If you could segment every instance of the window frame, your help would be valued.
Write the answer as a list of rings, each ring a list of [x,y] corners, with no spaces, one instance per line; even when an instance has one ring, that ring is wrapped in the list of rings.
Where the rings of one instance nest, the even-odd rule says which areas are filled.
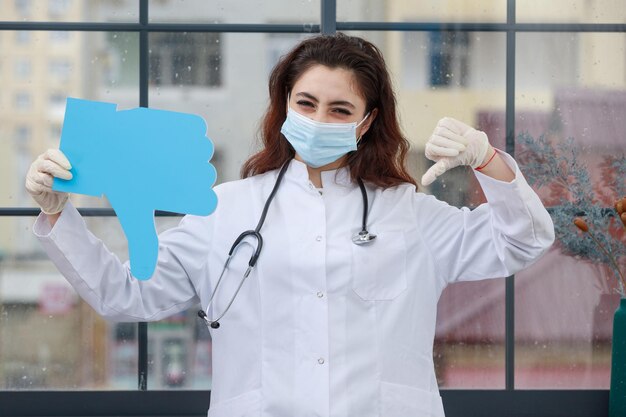
[[[139,22],[127,23],[54,22],[20,22],[0,21],[0,31],[65,31],[134,32],[139,34],[139,101],[141,107],[148,107],[149,69],[148,34],[156,32],[283,33],[333,33],[337,31],[401,31],[440,32],[445,31],[472,32],[476,31],[506,33],[506,151],[513,155],[515,146],[515,62],[516,34],[524,32],[563,32],[586,33],[601,32],[626,33],[626,24],[580,23],[516,23],[516,0],[501,0],[508,2],[506,23],[408,22],[338,22],[336,15],[337,0],[321,0],[320,24],[309,25],[289,24],[206,24],[149,23],[149,0],[139,0]],[[0,400],[3,415],[24,416],[62,416],[109,415],[136,416],[159,415],[198,416],[205,415],[210,399],[210,391],[185,390],[167,391],[148,390],[147,323],[138,323],[138,390],[132,391],[0,391]],[[514,335],[514,275],[505,279],[505,388],[500,390],[454,389],[441,389],[447,417],[475,416],[494,417],[504,415],[510,416],[581,417],[607,417],[609,390],[515,390],[514,379],[515,340]],[[0,207],[0,216],[33,217],[40,213],[37,208]],[[83,216],[114,216],[112,209],[84,208],[79,210]],[[157,212],[156,216],[171,216],[173,213]]]

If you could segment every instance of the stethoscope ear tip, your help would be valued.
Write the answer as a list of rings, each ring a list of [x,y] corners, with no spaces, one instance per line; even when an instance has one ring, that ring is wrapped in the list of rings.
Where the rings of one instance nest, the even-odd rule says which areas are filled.
[[[376,237],[376,235],[372,234],[365,230],[362,230],[362,231],[354,235],[353,234],[352,240],[354,244],[359,245],[363,245],[371,243]]]

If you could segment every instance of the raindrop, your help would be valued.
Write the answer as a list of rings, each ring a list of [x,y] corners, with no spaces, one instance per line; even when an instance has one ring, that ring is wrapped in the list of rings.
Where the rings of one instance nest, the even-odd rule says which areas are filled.
[[[191,71],[191,66],[187,66],[187,70],[190,71]]]

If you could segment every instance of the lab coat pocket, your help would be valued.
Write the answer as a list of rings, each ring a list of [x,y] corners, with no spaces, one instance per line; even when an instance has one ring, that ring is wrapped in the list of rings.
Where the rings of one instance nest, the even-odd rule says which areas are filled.
[[[393,232],[381,232],[374,241],[368,244],[352,246],[352,286],[355,293],[364,300],[393,300],[407,288],[406,265],[407,250],[404,233],[400,231]]]
[[[244,393],[233,398],[210,405],[208,412],[208,417],[256,417],[261,415],[261,406],[262,398],[260,389],[245,392]]]
[[[381,416],[390,417],[410,416],[431,417],[445,417],[442,401],[438,392],[431,392],[408,386],[385,382],[381,382]]]

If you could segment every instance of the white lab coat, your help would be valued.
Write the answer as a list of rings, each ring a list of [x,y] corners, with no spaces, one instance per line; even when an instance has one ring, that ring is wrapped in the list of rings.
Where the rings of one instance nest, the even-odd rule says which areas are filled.
[[[292,160],[262,228],[264,247],[257,265],[217,330],[213,330],[213,380],[209,417],[279,416],[440,417],[445,416],[435,376],[432,356],[437,300],[448,282],[508,276],[533,263],[553,243],[554,235],[552,220],[510,156],[501,154],[517,176],[510,184],[476,173],[489,202],[473,210],[454,208],[405,184],[385,190],[367,185],[370,204],[368,228],[379,237],[369,246],[355,246],[350,238],[360,230],[363,206],[360,188],[349,180],[347,169],[322,173],[323,194],[310,183],[305,164]],[[217,186],[218,208],[209,217],[185,216],[180,225],[161,234],[157,270],[149,281],[140,281],[88,231],[75,208],[68,204],[52,230],[44,217],[37,219],[34,230],[52,260],[76,290],[101,316],[120,321],[155,321],[199,303],[205,308],[231,245],[240,232],[255,228],[265,201],[275,182],[277,170],[258,176]],[[222,311],[246,269],[253,247],[245,243],[238,251],[208,317]]]

